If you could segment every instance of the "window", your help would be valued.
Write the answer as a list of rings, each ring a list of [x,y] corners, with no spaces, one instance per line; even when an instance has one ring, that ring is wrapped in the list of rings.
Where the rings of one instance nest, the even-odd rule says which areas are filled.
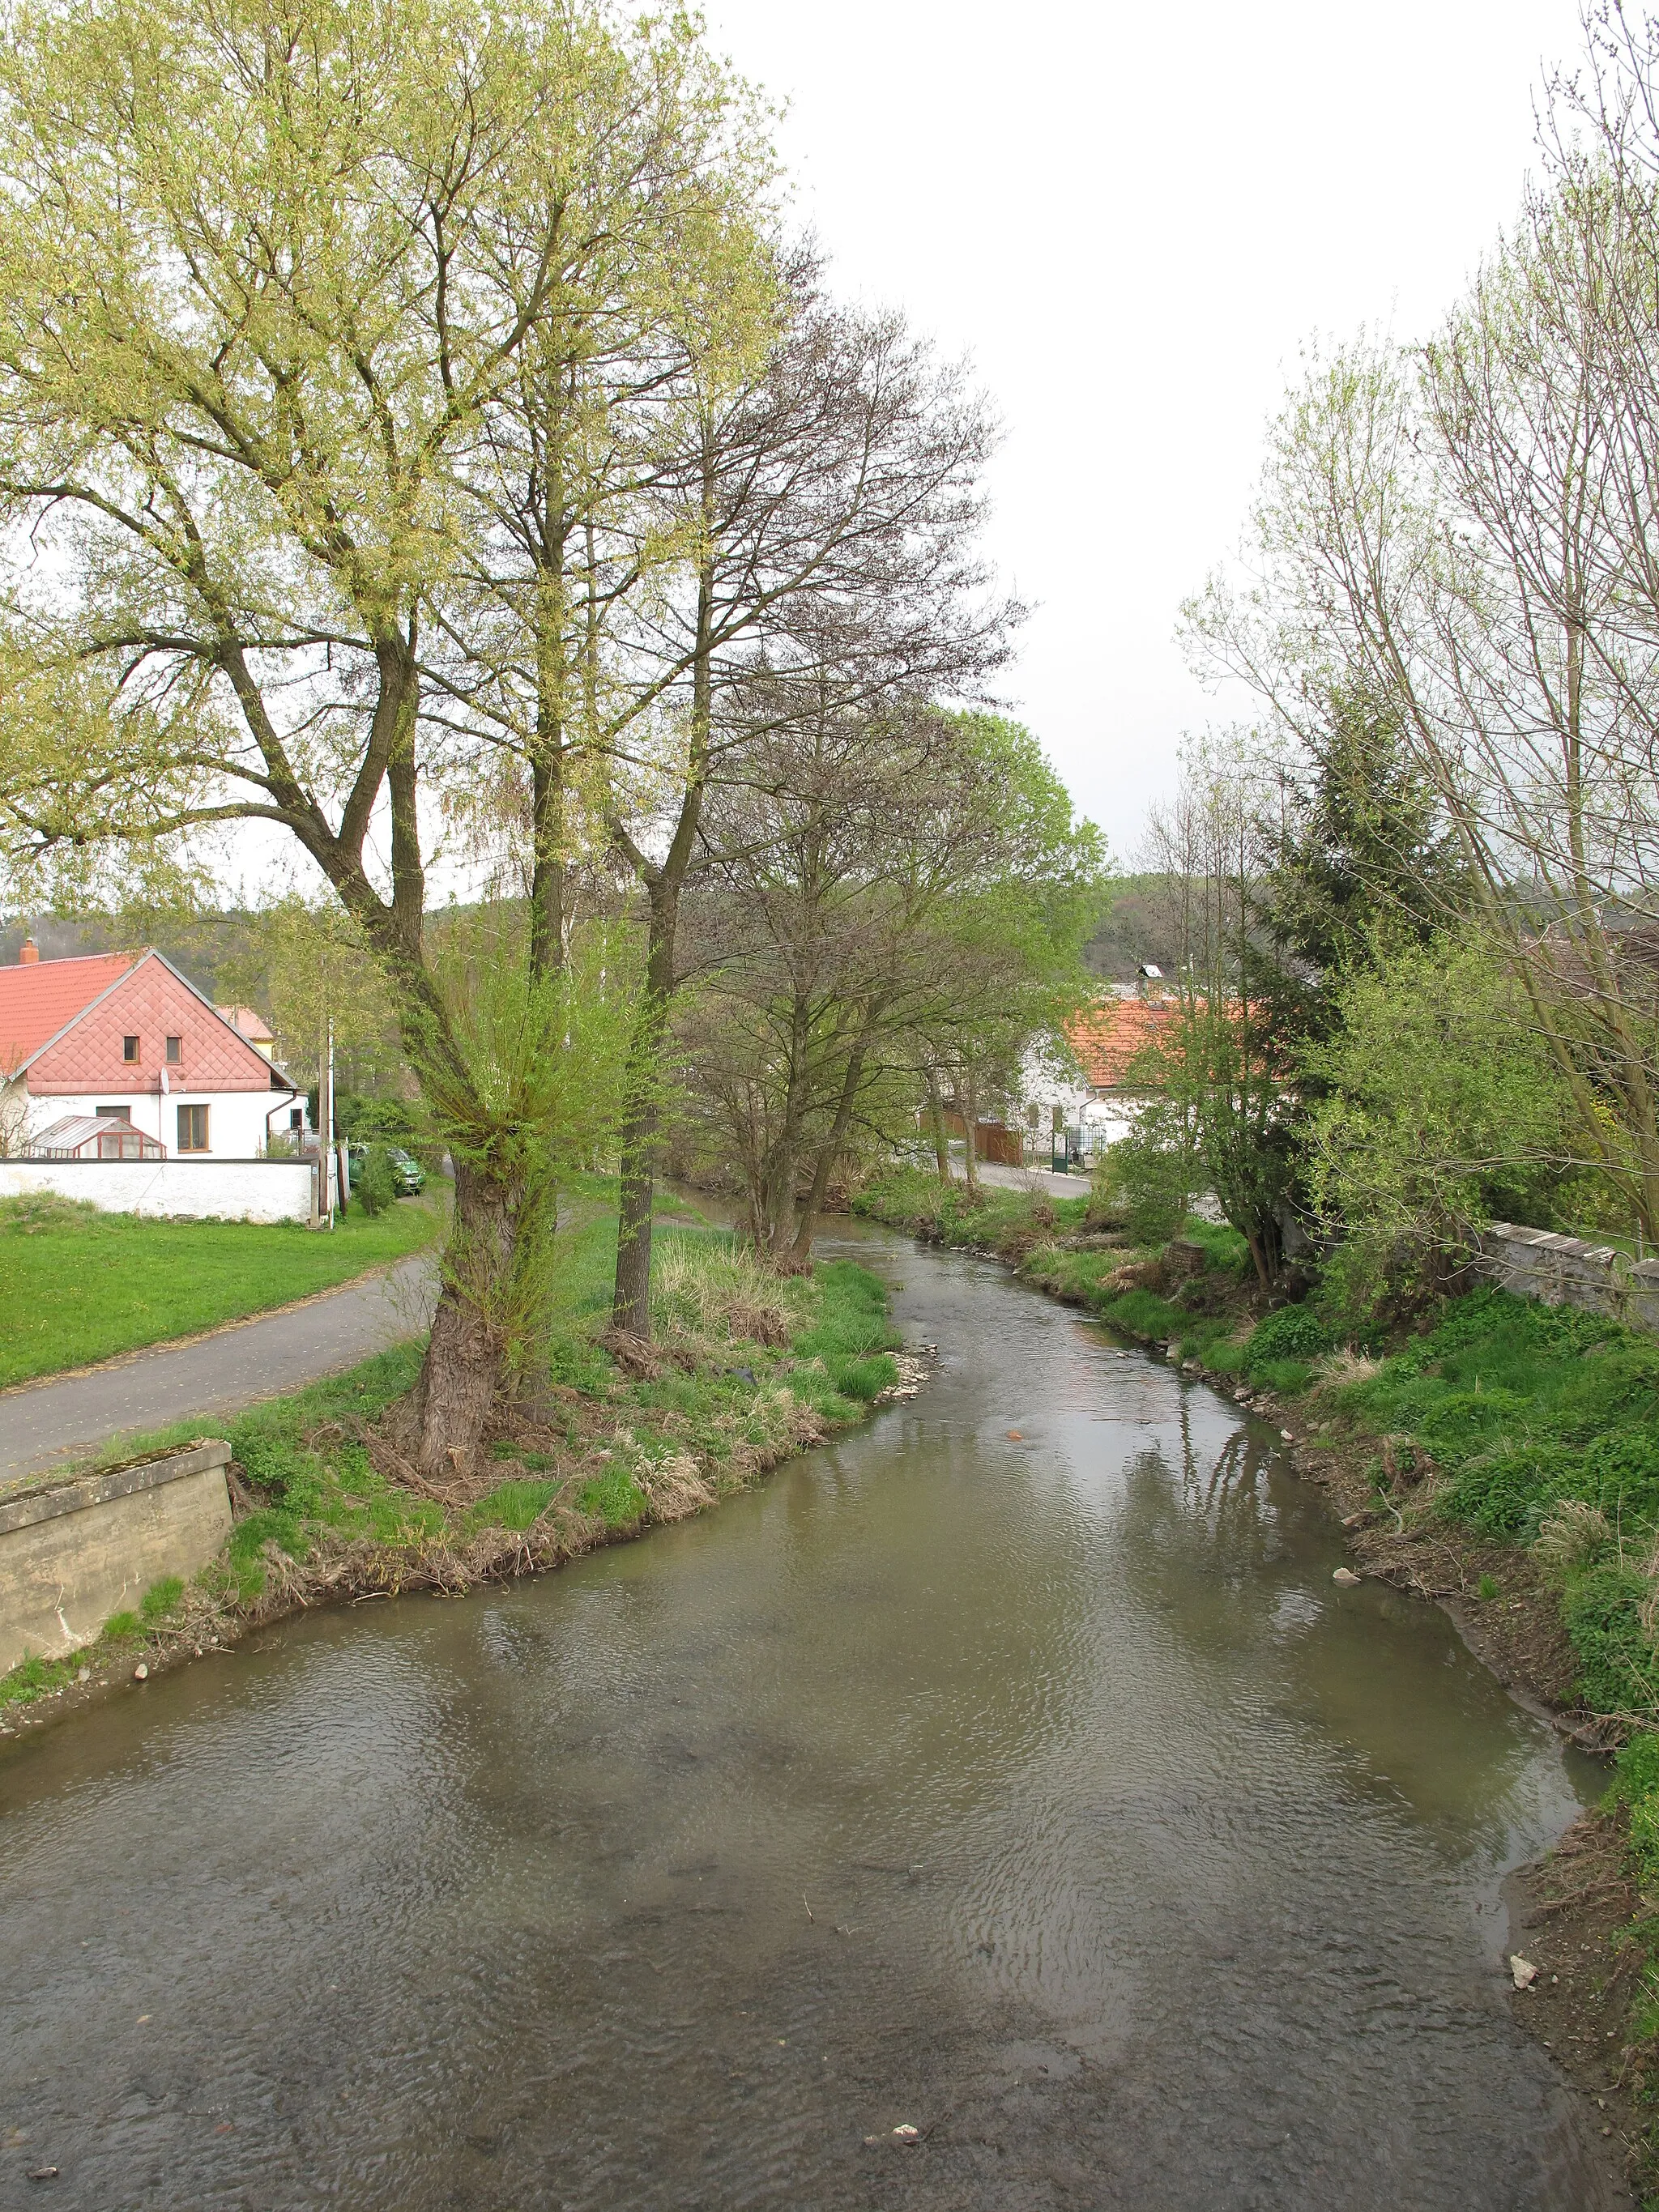
[[[123,1056],[124,1061],[130,1063],[137,1061],[139,1055],[139,1038],[136,1036],[125,1036],[123,1039]]]
[[[295,1131],[302,1131],[305,1125],[304,1109],[295,1108],[289,1110],[289,1129]]]
[[[177,1066],[182,1063],[182,1037],[176,1036],[167,1036],[165,1039],[165,1060],[169,1066]]]
[[[180,1105],[178,1109],[178,1149],[179,1152],[205,1152],[209,1148],[209,1108],[206,1104]]]
[[[130,1105],[125,1103],[108,1103],[94,1105],[94,1113],[95,1118],[118,1119],[131,1124],[131,1110]]]

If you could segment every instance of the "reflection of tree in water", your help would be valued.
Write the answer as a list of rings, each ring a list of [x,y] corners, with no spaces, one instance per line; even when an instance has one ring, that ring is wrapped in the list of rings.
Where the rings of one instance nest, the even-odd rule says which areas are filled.
[[[1241,1425],[1209,1450],[1197,1444],[1183,1407],[1181,1467],[1164,1449],[1143,1449],[1126,1468],[1121,1565],[1124,1583],[1176,1638],[1183,1656],[1200,1668],[1224,1668],[1230,1691],[1254,1680],[1262,1717],[1314,1732],[1358,1793],[1409,1808],[1416,1820],[1438,1831],[1453,1859],[1496,1863],[1513,1854],[1513,1831],[1531,1833],[1532,1815],[1510,1793],[1524,1773],[1538,1789],[1533,1729],[1494,1679],[1464,1653],[1449,1623],[1431,1607],[1368,1591],[1363,1605],[1340,1605],[1329,1590],[1328,1532],[1312,1498],[1297,1499],[1297,1480],[1275,1462],[1274,1442]]]

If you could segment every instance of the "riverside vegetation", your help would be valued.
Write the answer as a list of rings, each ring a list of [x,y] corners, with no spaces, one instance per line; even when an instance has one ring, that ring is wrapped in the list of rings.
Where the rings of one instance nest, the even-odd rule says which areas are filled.
[[[1659,1690],[1659,1343],[1604,1316],[1544,1306],[1478,1282],[1392,1334],[1343,1310],[1340,1281],[1304,1280],[1302,1297],[1273,1305],[1260,1291],[1245,1239],[1228,1226],[1188,1218],[1175,1238],[1138,1245],[1109,1196],[1055,1200],[1040,1194],[942,1184],[933,1174],[905,1169],[872,1181],[854,1202],[858,1212],[933,1242],[999,1257],[1037,1288],[1091,1312],[1284,1424],[1297,1469],[1331,1491],[1362,1570],[1447,1605],[1476,1651],[1517,1688],[1547,1700],[1577,1741],[1614,1754],[1604,1805],[1576,1827],[1531,1887],[1537,1915],[1586,1966],[1577,2011],[1564,2017],[1559,1982],[1549,1993],[1554,2048],[1571,2066],[1573,2037],[1597,2052],[1583,2085],[1628,2108],[1644,2204],[1659,2203],[1659,1743],[1648,1724]]]
[[[587,1178],[563,1245],[560,1304],[535,1388],[495,1417],[483,1454],[444,1484],[424,1479],[410,1462],[401,1412],[422,1352],[418,1342],[392,1349],[345,1373],[248,1411],[228,1425],[236,1520],[226,1551],[187,1585],[172,1577],[155,1585],[137,1611],[112,1619],[97,1643],[61,1660],[27,1659],[0,1678],[0,1728],[15,1727],[31,1707],[233,1638],[250,1626],[327,1600],[424,1590],[447,1592],[545,1568],[697,1511],[750,1485],[784,1457],[865,1417],[884,1393],[902,1386],[883,1283],[854,1262],[823,1262],[809,1275],[776,1276],[721,1231],[684,1220],[663,1228],[653,1289],[655,1334],[650,1350],[606,1328],[617,1236],[614,1192]],[[187,1423],[143,1439],[144,1456],[186,1444],[200,1432]]]

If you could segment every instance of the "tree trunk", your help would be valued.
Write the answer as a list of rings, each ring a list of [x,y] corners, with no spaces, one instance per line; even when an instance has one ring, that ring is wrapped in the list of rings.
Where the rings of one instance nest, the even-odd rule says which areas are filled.
[[[948,1138],[945,1125],[943,1105],[935,1073],[930,1068],[927,1074],[927,1108],[938,1176],[940,1182],[948,1185],[952,1180],[949,1159]]]
[[[651,1333],[650,1304],[654,1186],[660,1150],[661,1118],[659,1091],[674,976],[677,896],[659,881],[649,885],[647,981],[632,1042],[632,1102],[623,1121],[619,1150],[618,1249],[613,1294],[612,1326],[623,1334],[647,1339]]]
[[[817,1213],[822,1206],[836,1159],[840,1154],[862,1081],[866,1045],[861,1038],[850,1056],[831,1128],[819,1149],[811,1187],[800,1213],[792,1257],[799,1267],[809,1260]]]
[[[975,1194],[980,1188],[976,1152],[976,1085],[970,1078],[965,1083],[962,1094],[965,1136],[965,1173],[967,1187]]]
[[[422,1476],[440,1481],[466,1468],[475,1453],[501,1382],[505,1343],[500,1305],[511,1278],[518,1195],[506,1182],[461,1161],[455,1163],[455,1213],[443,1263],[443,1282],[412,1405],[418,1430],[417,1463]]]

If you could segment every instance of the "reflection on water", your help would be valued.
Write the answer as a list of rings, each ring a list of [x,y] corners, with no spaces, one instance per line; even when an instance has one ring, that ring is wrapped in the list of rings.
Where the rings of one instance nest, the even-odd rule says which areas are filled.
[[[872,1239],[868,1251],[905,1281],[900,1318],[946,1357],[925,1395],[715,1514],[501,1594],[371,1607],[288,1625],[248,1651],[153,1685],[135,1745],[130,1701],[0,1759],[0,2205],[40,2202],[28,2167],[58,2164],[53,2202],[89,2207],[729,2207],[1571,2208],[1616,2203],[1548,2058],[1511,2027],[1499,1983],[1497,1882],[1576,1809],[1572,1778],[1554,1741],[1472,1663],[1439,1615],[1378,1589],[1334,1589],[1340,1549],[1325,1510],[1231,1407],[973,1262]],[[902,2121],[926,2131],[916,2148],[864,2142]]]

